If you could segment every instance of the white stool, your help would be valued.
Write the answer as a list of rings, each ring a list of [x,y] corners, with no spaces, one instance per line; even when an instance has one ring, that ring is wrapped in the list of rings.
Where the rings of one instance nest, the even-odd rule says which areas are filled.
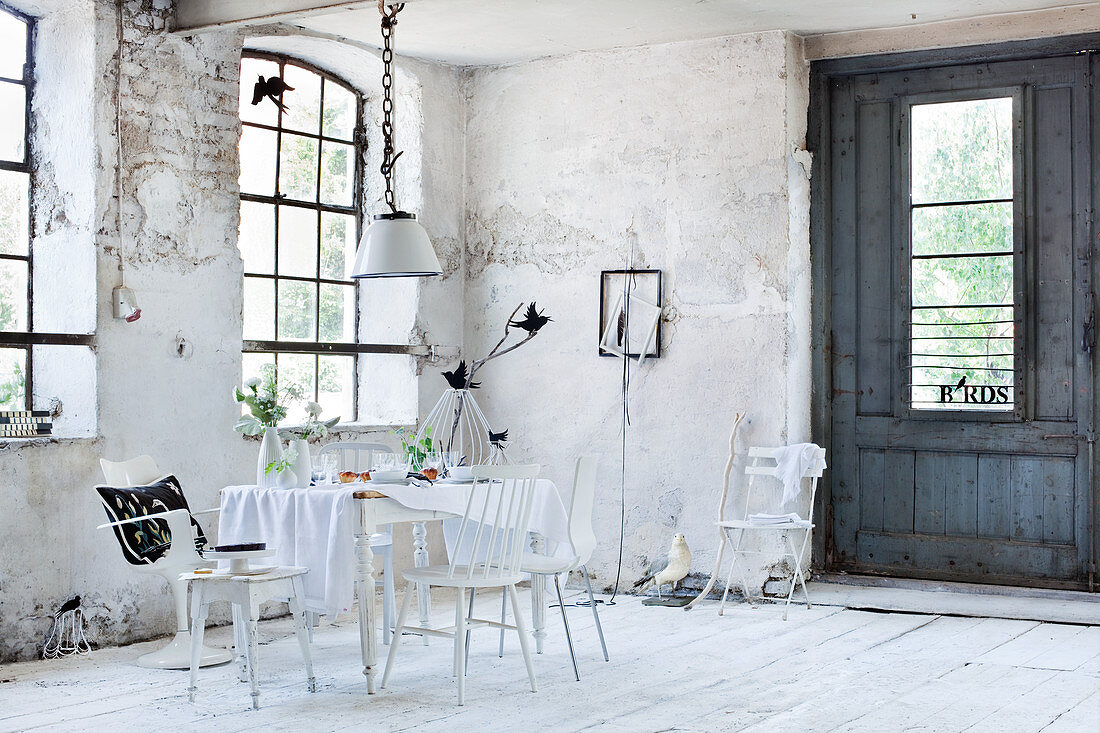
[[[227,601],[233,604],[233,620],[236,651],[241,664],[240,679],[250,681],[253,709],[258,709],[259,690],[257,679],[257,626],[260,604],[273,599],[287,600],[305,663],[308,692],[315,692],[316,685],[312,667],[305,613],[301,603],[302,591],[302,577],[309,569],[298,567],[277,567],[265,573],[253,575],[208,574],[182,573],[180,579],[192,583],[192,599],[191,618],[192,624],[189,699],[194,702],[197,686],[197,678],[206,620],[210,602],[218,600]]]

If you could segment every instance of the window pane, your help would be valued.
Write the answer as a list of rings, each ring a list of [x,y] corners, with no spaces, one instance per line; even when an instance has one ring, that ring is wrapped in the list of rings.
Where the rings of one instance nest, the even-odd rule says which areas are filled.
[[[277,356],[278,371],[277,375],[280,391],[288,390],[286,424],[303,424],[306,420],[305,402],[314,400],[315,392],[316,356],[309,354],[292,354],[282,353]]]
[[[329,213],[321,213],[321,260],[320,267],[321,277],[333,279],[347,279],[353,265],[357,245],[356,236],[356,223],[355,216]]]
[[[1008,97],[911,106],[911,133],[912,199],[913,204],[1012,197],[1012,99]]]
[[[29,203],[28,199],[29,183],[29,176],[24,173],[9,171],[0,171],[0,253],[27,256],[29,229],[28,219]]]
[[[266,353],[244,353],[242,356],[242,384],[249,379],[254,377],[259,378],[263,377],[265,369],[273,369],[275,365],[275,355]],[[246,406],[242,404],[242,414],[247,410]]]
[[[239,109],[240,116],[242,121],[253,122],[275,127],[278,123],[278,109],[272,101],[265,97],[261,98],[257,104],[253,105],[255,86],[260,76],[267,78],[279,75],[279,63],[270,60],[246,57],[241,59],[241,83]]]
[[[351,141],[357,115],[356,98],[354,94],[338,84],[326,80],[324,84],[324,112],[322,133],[328,137]]]
[[[27,279],[28,267],[26,261],[16,260],[0,260],[0,331],[27,331],[27,321],[28,285]]]
[[[914,255],[951,254],[982,252],[1009,252],[1013,251],[1012,202],[919,208],[912,209],[912,250]]]
[[[913,407],[917,409],[936,409],[1001,411],[1013,409],[1014,401],[1014,341],[1013,306],[1005,306],[997,308],[965,308],[953,307],[913,310],[911,389]]]
[[[247,126],[242,126],[242,131],[239,149],[241,170],[239,179],[241,192],[269,196],[274,195],[275,189],[277,135],[275,132]]]
[[[268,204],[241,201],[239,243],[246,273],[267,274],[274,274],[274,223],[275,207]]]
[[[283,133],[280,153],[279,192],[292,199],[311,202],[316,201],[317,192],[318,158],[317,140],[287,133]]]
[[[316,277],[317,269],[318,212],[314,210],[282,205],[279,209],[279,274],[286,276]]]
[[[25,87],[20,84],[5,82],[0,82],[0,159],[16,162],[23,162],[25,158],[26,114]]]
[[[254,278],[245,276],[244,280],[243,293],[243,338],[249,340],[273,340],[275,336],[275,285],[274,280],[262,278]]]
[[[22,349],[0,348],[0,410],[26,410],[25,388],[26,350]]]
[[[322,142],[322,158],[321,199],[323,203],[342,206],[352,206],[354,202],[354,148],[350,145],[328,142]]]
[[[0,76],[8,78],[19,79],[23,78],[23,69],[27,56],[26,42],[27,38],[27,27],[23,20],[0,10]]]
[[[1010,256],[997,256],[912,260],[912,301],[914,306],[943,305],[1011,304],[1013,300],[1013,260]]]
[[[322,415],[327,419],[338,416],[345,422],[355,419],[353,394],[354,356],[329,356],[318,356],[318,402],[322,408]]]
[[[284,128],[315,134],[320,134],[320,97],[321,77],[305,69],[288,63],[284,68],[284,82],[294,89],[283,94],[283,102],[289,109],[284,113],[282,123]]]
[[[316,329],[317,287],[316,283],[306,283],[294,281],[279,280],[279,291],[278,314],[279,318],[277,338],[281,340],[302,341],[316,341]]]
[[[355,285],[342,285],[320,284],[320,341],[354,343]]]

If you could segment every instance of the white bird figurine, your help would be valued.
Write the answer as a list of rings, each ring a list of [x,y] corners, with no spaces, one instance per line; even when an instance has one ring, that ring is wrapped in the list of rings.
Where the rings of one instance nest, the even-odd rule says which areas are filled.
[[[661,587],[666,584],[672,585],[674,591],[676,586],[688,573],[690,569],[692,556],[683,534],[676,534],[669,550],[667,558],[658,559],[651,563],[643,577],[633,585],[639,592],[645,589],[651,582],[656,584],[659,598],[661,597]]]

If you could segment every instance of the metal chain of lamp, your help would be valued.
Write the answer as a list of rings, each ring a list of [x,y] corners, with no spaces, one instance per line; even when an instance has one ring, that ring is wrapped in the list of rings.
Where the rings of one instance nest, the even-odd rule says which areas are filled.
[[[399,210],[396,204],[393,178],[395,165],[403,152],[396,152],[394,144],[393,47],[397,15],[404,8],[404,3],[386,4],[385,0],[378,0],[381,19],[383,76],[382,81],[383,98],[382,102],[383,118],[382,124],[383,152],[380,170],[385,181],[384,200],[390,211],[375,216],[360,241],[351,275],[353,278],[416,277],[439,275],[443,272],[425,230],[416,220],[415,214]]]

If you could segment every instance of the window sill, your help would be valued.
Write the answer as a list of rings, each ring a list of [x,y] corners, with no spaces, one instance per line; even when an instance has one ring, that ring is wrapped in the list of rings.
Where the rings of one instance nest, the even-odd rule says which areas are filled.
[[[365,434],[380,433],[390,434],[393,430],[402,429],[409,431],[415,431],[416,425],[403,423],[380,425],[361,423],[342,423],[331,429],[325,438],[310,438],[310,444],[316,444],[342,436],[356,436]],[[262,432],[256,435],[241,435],[246,440],[258,441],[262,440]],[[280,425],[279,430],[292,430],[302,427],[301,425]]]
[[[86,435],[82,436],[51,436],[37,436],[0,438],[0,450],[18,449],[29,447],[75,443],[92,442],[98,440],[97,436]]]

